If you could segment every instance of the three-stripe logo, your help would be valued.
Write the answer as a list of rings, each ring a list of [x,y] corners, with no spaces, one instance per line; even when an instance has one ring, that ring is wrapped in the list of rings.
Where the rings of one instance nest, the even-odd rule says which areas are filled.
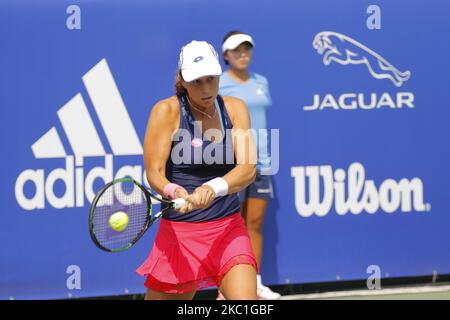
[[[111,148],[114,155],[141,155],[143,151],[141,144],[106,60],[103,59],[82,77],[83,81]],[[106,152],[81,94],[79,93],[57,111],[58,116],[76,159],[79,164],[84,157],[105,156]],[[35,157],[39,159],[46,158],[65,158],[67,154],[55,127],[53,127],[33,144],[31,148]]]
[[[113,156],[134,156],[143,154],[143,149],[106,59],[103,59],[81,77],[112,153],[106,151],[99,134],[81,93],[78,93],[60,108],[57,113],[61,125],[71,149],[72,153],[67,152],[56,127],[51,128],[31,145],[34,158],[41,159],[60,158],[65,160],[66,168],[58,168],[49,172],[47,176],[43,169],[28,169],[21,172],[16,181],[15,188],[15,195],[18,203],[24,210],[45,209],[45,199],[53,207],[58,209],[84,206],[86,197],[91,202],[95,194],[93,188],[94,180],[101,178],[105,183],[115,178],[113,174]],[[145,181],[142,166],[123,166],[117,170],[115,177],[128,175],[141,182]],[[105,157],[105,167],[93,167],[85,176],[84,171],[84,160],[88,157]],[[55,194],[54,185],[60,179],[66,187],[63,196]],[[27,195],[24,189],[27,183],[34,184],[35,191],[33,195]]]

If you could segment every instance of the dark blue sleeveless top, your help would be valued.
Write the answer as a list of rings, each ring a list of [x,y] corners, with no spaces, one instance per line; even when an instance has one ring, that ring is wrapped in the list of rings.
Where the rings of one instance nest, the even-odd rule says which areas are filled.
[[[222,124],[222,133],[223,139],[219,142],[213,143],[204,136],[192,113],[186,95],[178,96],[180,108],[180,119],[179,128],[173,138],[171,149],[171,153],[166,164],[166,177],[170,181],[184,187],[188,193],[192,193],[196,188],[208,181],[217,177],[222,177],[236,166],[231,135],[232,123],[226,110],[222,97],[218,94],[215,107]],[[199,222],[219,219],[240,211],[240,205],[237,193],[220,197],[216,197],[208,208],[198,209],[185,214],[178,213],[170,208],[163,217],[173,221]],[[230,134],[225,134],[224,130]]]

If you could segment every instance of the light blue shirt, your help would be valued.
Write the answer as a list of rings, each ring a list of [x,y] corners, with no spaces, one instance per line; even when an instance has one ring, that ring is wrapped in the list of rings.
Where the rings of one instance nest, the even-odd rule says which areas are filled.
[[[223,72],[220,78],[219,87],[219,94],[223,96],[231,96],[236,97],[244,101],[247,105],[249,112],[252,127],[257,135],[258,136],[254,138],[258,148],[258,156],[257,171],[270,167],[270,156],[268,148],[268,140],[270,136],[269,132],[267,130],[265,135],[261,135],[261,131],[258,129],[267,129],[267,108],[272,105],[268,82],[265,77],[256,73],[250,73],[250,78],[244,83],[237,82],[230,77],[227,72]]]

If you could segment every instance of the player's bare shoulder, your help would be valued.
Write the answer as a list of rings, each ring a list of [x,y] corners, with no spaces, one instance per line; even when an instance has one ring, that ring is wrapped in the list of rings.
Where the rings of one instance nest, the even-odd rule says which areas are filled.
[[[164,123],[165,125],[174,126],[178,124],[179,120],[179,104],[178,100],[176,96],[174,96],[158,101],[153,107],[151,111],[151,120],[160,123]]]
[[[151,111],[151,114],[157,116],[164,115],[169,118],[176,116],[179,114],[179,106],[178,101],[176,96],[173,96],[168,98],[160,100],[154,105]]]
[[[230,96],[223,96],[223,98],[225,105],[227,111],[229,115],[232,122],[235,123],[235,119],[242,116],[247,117],[248,115],[248,111],[246,103],[242,100],[238,98]]]

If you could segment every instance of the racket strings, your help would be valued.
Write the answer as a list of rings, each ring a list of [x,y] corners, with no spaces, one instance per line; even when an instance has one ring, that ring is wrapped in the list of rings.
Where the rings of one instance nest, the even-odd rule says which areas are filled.
[[[144,192],[136,185],[131,181],[122,181],[122,182],[111,185],[101,196],[95,209],[93,220],[93,231],[98,242],[103,247],[113,251],[122,249],[127,247],[137,239],[145,229],[148,220],[147,213],[148,207]],[[125,212],[128,217],[128,225],[124,230],[120,231],[114,230],[109,223],[110,216],[118,212]]]

